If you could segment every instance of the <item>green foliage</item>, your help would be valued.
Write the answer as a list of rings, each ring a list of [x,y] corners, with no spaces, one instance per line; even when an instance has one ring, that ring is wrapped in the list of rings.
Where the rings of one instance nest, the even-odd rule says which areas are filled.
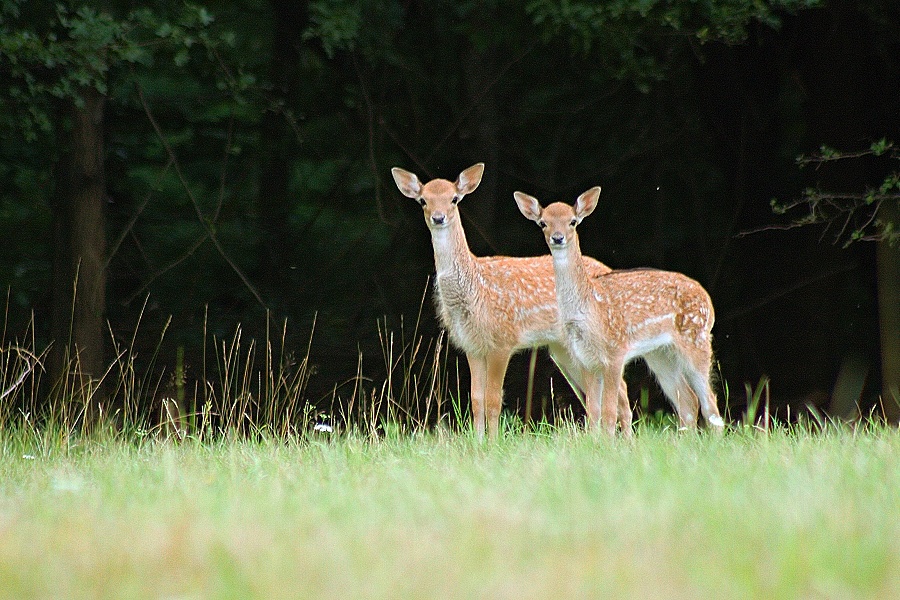
[[[305,39],[316,39],[320,40],[327,55],[332,58],[337,50],[353,50],[361,29],[363,20],[361,10],[361,3],[349,3],[336,0],[321,0],[316,2],[311,2],[309,6],[311,24],[309,29],[303,33]]]
[[[32,2],[22,11],[18,2],[8,2],[3,11],[5,17],[0,28],[0,71],[12,81],[8,91],[0,95],[0,106],[7,129],[20,129],[28,141],[35,141],[39,133],[49,134],[55,121],[52,99],[71,101],[80,106],[82,88],[92,87],[104,94],[108,92],[110,70],[135,65],[150,66],[167,51],[175,52],[171,59],[175,67],[185,67],[195,48],[203,48],[210,57],[219,45],[233,40],[233,35],[217,36],[209,31],[214,19],[206,8],[186,3],[172,3],[180,7],[176,13],[163,15],[146,8],[135,10],[120,18],[108,12],[73,0],[35,8]]]
[[[845,248],[857,241],[886,241],[892,245],[900,241],[900,225],[885,214],[892,214],[888,209],[891,205],[900,206],[900,170],[889,170],[877,186],[870,186],[864,191],[834,191],[824,190],[819,186],[806,188],[799,199],[783,203],[774,198],[769,202],[775,214],[782,215],[802,209],[804,214],[791,220],[791,226],[819,225],[824,227],[824,234],[830,231],[835,243],[841,243]],[[823,144],[816,154],[798,156],[797,163],[801,168],[813,164],[817,169],[841,161],[854,161],[858,164],[870,157],[882,157],[889,161],[888,169],[897,168],[900,155],[892,141],[883,138],[870,145],[868,149],[856,152],[843,152]]]
[[[328,58],[334,58],[338,52],[350,52],[358,50],[372,58],[381,58],[390,51],[390,41],[398,28],[402,26],[402,4],[393,0],[316,0],[309,3],[309,26],[302,33],[302,39],[319,41]]]
[[[605,66],[618,78],[634,80],[644,92],[651,82],[665,77],[668,59],[665,51],[673,37],[701,43],[716,41],[735,44],[746,41],[750,25],[757,22],[776,29],[781,24],[780,13],[820,6],[820,0],[777,0],[765,2],[754,0],[721,0],[714,2],[698,2],[687,0],[617,0],[603,3],[575,0],[531,0],[524,6],[532,20],[541,30],[545,41],[562,35],[573,47],[587,54],[593,46],[600,46],[606,59]]]

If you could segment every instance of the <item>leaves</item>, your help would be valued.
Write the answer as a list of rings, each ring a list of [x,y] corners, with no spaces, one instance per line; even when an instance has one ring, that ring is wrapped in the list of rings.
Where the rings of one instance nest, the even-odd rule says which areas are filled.
[[[542,29],[545,40],[558,35],[567,36],[575,49],[585,52],[596,43],[617,51],[625,69],[634,74],[648,65],[632,64],[633,48],[652,45],[654,38],[676,34],[692,37],[702,42],[719,41],[731,44],[741,43],[747,38],[749,26],[755,21],[776,29],[780,24],[779,13],[795,11],[820,5],[819,0],[722,0],[715,2],[695,2],[687,0],[616,0],[600,3],[584,0],[530,0],[525,7],[534,24]]]
[[[876,156],[881,156],[893,148],[893,142],[888,142],[886,138],[882,138],[882,139],[878,141],[873,143],[870,147],[870,151]]]
[[[846,248],[854,242],[886,240],[893,244],[897,237],[897,224],[881,216],[880,206],[885,202],[900,203],[900,172],[888,172],[878,187],[870,187],[862,192],[839,192],[825,191],[818,187],[805,189],[800,199],[785,203],[772,198],[770,205],[774,214],[783,215],[796,209],[804,209],[804,215],[791,221],[790,226],[823,225],[823,235],[831,231],[834,242]],[[886,157],[894,161],[900,161],[900,154],[895,150],[893,142],[883,138],[871,144],[867,150],[855,152],[843,152],[823,144],[815,154],[798,156],[796,163],[802,167],[813,163],[818,168],[826,164],[849,160],[859,160],[869,157]]]
[[[318,0],[310,3],[309,8],[311,25],[303,34],[303,39],[318,39],[329,57],[333,57],[338,50],[352,50],[355,46],[362,24],[362,15],[360,5],[356,3],[348,3],[337,0]]]
[[[54,120],[51,116],[54,100],[68,100],[78,104],[83,87],[93,87],[106,95],[110,71],[133,65],[149,66],[155,61],[168,60],[177,68],[185,67],[199,51],[210,58],[218,47],[233,45],[235,37],[230,31],[210,32],[215,19],[206,7],[174,3],[180,7],[169,16],[144,8],[133,11],[121,18],[86,4],[72,8],[66,3],[57,3],[54,7],[25,5],[17,0],[8,0],[2,4],[3,27],[0,31],[0,73],[5,73],[11,81],[5,100],[7,107],[0,119],[7,130],[19,132],[26,140],[33,141],[40,135],[50,133]],[[235,81],[226,81],[222,89],[246,89],[253,80],[243,76]]]

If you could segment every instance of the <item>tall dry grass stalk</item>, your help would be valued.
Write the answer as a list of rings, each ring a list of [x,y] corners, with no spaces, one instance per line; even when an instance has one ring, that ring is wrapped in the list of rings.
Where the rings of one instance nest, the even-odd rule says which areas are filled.
[[[307,435],[318,422],[325,430],[337,428],[378,436],[392,427],[414,432],[435,426],[460,427],[465,418],[460,403],[459,365],[449,365],[450,355],[443,333],[430,340],[419,332],[422,305],[411,332],[402,320],[397,331],[390,330],[386,319],[376,323],[381,349],[381,374],[374,378],[366,373],[361,352],[356,373],[342,384],[334,386],[331,397],[309,398],[308,385],[317,368],[312,360],[315,319],[306,345],[299,350],[289,347],[287,320],[277,326],[267,317],[265,340],[248,339],[239,323],[230,337],[211,335],[204,315],[200,365],[187,365],[184,348],[167,342],[171,318],[163,326],[150,352],[137,346],[147,302],[146,298],[134,328],[124,339],[109,328],[111,359],[101,377],[87,377],[80,368],[79,355],[62,349],[62,375],[52,382],[44,365],[51,346],[38,348],[33,317],[22,339],[8,340],[6,317],[0,335],[0,428],[39,428],[48,426],[76,437],[98,426],[117,435],[192,437],[202,440],[225,436],[273,436],[281,438]],[[455,393],[451,394],[451,367],[455,367]]]
[[[419,331],[426,294],[423,293],[416,319],[411,332],[402,316],[397,330],[390,329],[386,317],[376,323],[381,353],[381,374],[377,380],[365,375],[363,353],[359,352],[356,375],[340,385],[335,386],[332,395],[332,415],[340,421],[345,428],[355,429],[370,436],[380,436],[390,429],[405,433],[414,433],[437,427],[457,430],[465,426],[465,417],[462,409],[458,359],[451,364],[451,356],[444,332],[433,338],[427,338]],[[346,389],[350,391],[346,398],[341,392]],[[450,381],[453,370],[456,374],[455,381]]]

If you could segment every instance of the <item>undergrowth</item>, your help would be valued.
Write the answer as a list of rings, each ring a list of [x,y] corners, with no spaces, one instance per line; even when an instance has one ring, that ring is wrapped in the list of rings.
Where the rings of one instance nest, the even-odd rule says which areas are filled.
[[[386,320],[377,323],[382,355],[381,376],[375,379],[363,372],[363,357],[360,353],[356,374],[335,384],[330,398],[309,398],[308,385],[316,370],[313,357],[315,322],[308,342],[299,355],[287,345],[287,321],[273,330],[269,319],[263,342],[246,338],[239,324],[229,339],[209,334],[204,321],[201,364],[187,367],[182,346],[171,356],[162,355],[168,327],[162,329],[148,359],[138,361],[137,342],[141,321],[125,339],[109,331],[113,357],[102,374],[85,374],[76,355],[63,346],[62,376],[49,373],[48,356],[54,347],[37,348],[33,320],[22,337],[8,337],[5,321],[0,338],[0,434],[29,435],[45,447],[91,436],[101,439],[121,438],[138,442],[159,438],[210,442],[221,439],[294,439],[351,434],[377,439],[393,435],[419,435],[428,431],[471,435],[468,405],[468,386],[443,333],[433,339],[420,334],[421,307],[411,331],[401,320],[398,330],[390,329]],[[741,431],[818,431],[844,426],[809,407],[800,418],[781,422],[770,412],[769,381],[764,377],[755,385],[745,384],[745,399],[737,403],[742,409],[730,428]],[[522,420],[509,411],[502,415],[506,432],[553,435],[562,429],[581,429],[583,418],[558,407],[556,412]],[[677,423],[670,411],[650,410],[648,389],[640,389],[635,423],[637,428],[677,429]],[[734,399],[727,382],[722,380],[724,412],[735,417]],[[528,374],[527,416],[531,414],[534,367],[534,353]],[[854,427],[876,426],[880,420],[871,415],[854,423]]]

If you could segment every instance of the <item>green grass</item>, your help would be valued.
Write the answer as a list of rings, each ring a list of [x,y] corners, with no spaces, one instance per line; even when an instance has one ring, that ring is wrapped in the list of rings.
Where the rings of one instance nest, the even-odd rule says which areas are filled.
[[[900,582],[900,433],[875,427],[860,432],[827,427],[825,431],[732,432],[721,438],[639,427],[634,440],[602,440],[568,429],[541,434],[510,432],[496,445],[479,445],[470,436],[451,434],[399,435],[375,441],[349,434],[333,440],[274,438],[256,442],[224,439],[213,442],[126,441],[120,436],[79,442],[65,435],[0,430],[0,598],[601,598],[899,598]]]

